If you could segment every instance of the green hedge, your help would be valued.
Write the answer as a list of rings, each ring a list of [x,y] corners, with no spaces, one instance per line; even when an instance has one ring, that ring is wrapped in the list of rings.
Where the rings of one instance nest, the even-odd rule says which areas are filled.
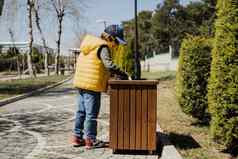
[[[209,82],[208,100],[209,102],[209,110],[212,116],[211,129],[212,138],[217,142],[225,146],[229,150],[238,149],[238,0],[218,0],[217,9],[218,9],[217,16],[218,17],[215,24],[216,32],[215,31],[214,47],[212,53],[212,57],[211,76]]]
[[[190,36],[182,41],[182,45],[180,51],[179,64],[177,73],[176,78],[176,91],[179,103],[183,111],[187,114],[191,115],[196,118],[202,121],[205,119],[208,106],[207,97],[207,87],[208,79],[210,74],[211,54],[211,40],[207,40],[206,38],[202,37],[194,37]]]
[[[112,50],[113,52],[113,62],[119,66],[123,71],[125,71],[131,75],[132,75],[134,71],[133,60],[133,53],[131,49],[130,48],[130,44],[126,45],[119,45],[119,47],[115,49],[117,50]]]

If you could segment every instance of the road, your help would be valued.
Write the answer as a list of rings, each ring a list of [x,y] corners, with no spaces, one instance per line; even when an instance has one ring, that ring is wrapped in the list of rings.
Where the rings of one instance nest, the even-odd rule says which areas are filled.
[[[76,90],[72,89],[72,80],[62,85],[39,95],[27,98],[23,100],[0,107],[0,159],[97,159],[102,158],[109,159],[135,159],[154,158],[158,158],[158,156],[152,155],[118,155],[112,154],[112,150],[108,148],[104,148],[89,150],[87,150],[83,147],[75,148],[71,146],[70,142],[74,121],[74,115],[76,108],[76,98],[77,94]],[[101,103],[101,111],[98,120],[98,138],[104,141],[108,141],[109,131],[109,97],[103,93]]]

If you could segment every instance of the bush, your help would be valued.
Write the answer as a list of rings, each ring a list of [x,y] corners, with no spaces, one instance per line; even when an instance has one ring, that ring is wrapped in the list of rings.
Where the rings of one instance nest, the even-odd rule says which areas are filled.
[[[43,61],[44,63],[43,58],[44,58],[42,53],[40,53],[38,49],[34,47],[33,46],[32,55],[32,62],[36,64],[37,62],[39,65],[43,65]]]
[[[119,47],[115,50],[113,52],[113,62],[119,66],[122,70],[127,72],[131,75],[132,75],[134,71],[133,66],[133,53],[131,49],[129,48],[130,46],[130,44],[126,45],[119,45]]]
[[[176,78],[176,91],[179,103],[183,111],[187,114],[191,115],[196,118],[202,121],[206,118],[205,114],[208,106],[207,97],[207,85],[210,72],[211,54],[211,40],[207,40],[206,38],[200,37],[194,37],[190,36],[186,39],[184,39],[180,50],[179,64],[177,73]]]
[[[209,110],[212,116],[211,129],[212,138],[217,142],[225,146],[229,150],[234,151],[232,150],[238,149],[238,0],[218,0],[217,9],[218,9],[217,16],[218,17],[215,24],[216,32],[215,31],[214,47],[212,51],[212,57],[211,76],[209,82],[208,100],[209,104]]]

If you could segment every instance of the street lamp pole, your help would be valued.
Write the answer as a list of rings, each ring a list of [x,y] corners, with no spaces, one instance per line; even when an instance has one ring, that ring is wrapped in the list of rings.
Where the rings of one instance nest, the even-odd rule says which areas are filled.
[[[141,78],[141,69],[140,60],[139,49],[138,34],[138,29],[137,14],[137,0],[135,0],[135,49],[134,53],[135,67],[134,65],[135,69],[135,79],[137,80]]]

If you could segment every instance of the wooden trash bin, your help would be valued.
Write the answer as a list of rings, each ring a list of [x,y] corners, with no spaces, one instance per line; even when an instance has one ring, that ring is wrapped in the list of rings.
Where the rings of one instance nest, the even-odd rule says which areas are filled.
[[[158,81],[154,80],[109,80],[110,92],[110,148],[112,148],[114,152],[118,150],[145,150],[152,151],[156,150],[156,123],[157,91],[157,87]]]

